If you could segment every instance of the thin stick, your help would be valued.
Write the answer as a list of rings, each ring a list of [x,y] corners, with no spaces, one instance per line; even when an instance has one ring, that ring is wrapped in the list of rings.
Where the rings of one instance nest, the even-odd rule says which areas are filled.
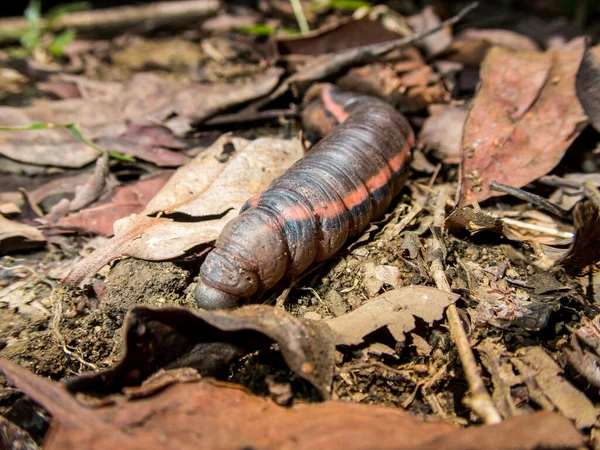
[[[203,18],[217,13],[222,3],[218,0],[193,0],[191,1],[167,1],[141,5],[125,6],[89,11],[72,12],[61,17],[50,24],[50,31],[56,32],[68,28],[73,28],[80,34],[101,33],[105,35],[117,33],[121,34],[128,29],[139,25],[145,33],[164,26],[175,28],[196,23]],[[29,24],[25,18],[18,18],[8,18],[0,20],[0,30],[11,32],[0,33],[0,43],[18,42],[20,33],[26,32],[29,28]],[[42,19],[42,28],[48,27],[46,21]]]
[[[466,402],[468,406],[488,424],[500,423],[502,418],[495,406],[490,395],[487,391],[480,375],[478,366],[466,333],[464,329],[456,306],[452,304],[445,310],[452,340],[456,345],[461,363],[472,395]],[[445,207],[448,195],[443,190],[437,197],[435,203],[436,212],[434,215],[432,256],[430,269],[432,278],[438,288],[447,292],[452,292],[444,271],[444,255],[441,231],[445,214]]]
[[[565,217],[569,214],[564,209],[542,197],[536,194],[531,193],[524,190],[500,183],[492,180],[489,184],[490,189],[500,192],[504,192],[520,199],[531,203],[547,211],[560,217]]]
[[[309,33],[309,28],[300,0],[290,0],[291,5],[297,22],[300,30],[302,34]]]

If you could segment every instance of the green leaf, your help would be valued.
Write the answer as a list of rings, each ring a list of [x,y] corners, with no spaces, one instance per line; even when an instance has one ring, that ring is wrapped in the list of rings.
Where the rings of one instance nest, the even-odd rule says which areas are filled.
[[[49,46],[49,50],[52,55],[56,57],[62,56],[64,53],[64,47],[71,42],[76,38],[76,31],[73,29],[66,29],[54,38]]]
[[[251,26],[246,26],[238,27],[237,30],[242,33],[247,34],[259,36],[271,36],[276,32],[275,28],[269,25],[263,24],[259,24]]]
[[[40,28],[41,12],[41,0],[30,0],[29,3],[24,12],[24,16],[28,23],[31,28]]]
[[[327,0],[325,1],[319,1],[311,4],[310,9],[311,12],[320,11],[326,9],[335,9],[347,11],[355,11],[360,8],[371,8],[372,4],[369,2],[361,0]]]
[[[23,48],[27,50],[32,51],[38,46],[42,35],[41,29],[37,28],[31,28],[22,35],[20,42]]]

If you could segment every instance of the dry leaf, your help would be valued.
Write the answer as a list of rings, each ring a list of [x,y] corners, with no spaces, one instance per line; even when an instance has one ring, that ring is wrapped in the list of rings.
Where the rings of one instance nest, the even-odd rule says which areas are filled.
[[[461,160],[461,143],[464,124],[467,116],[467,110],[465,106],[453,105],[433,104],[429,106],[429,116],[426,120],[419,134],[418,145],[426,151],[431,153],[435,158],[446,164],[459,164]]]
[[[592,48],[586,48],[585,54],[581,62],[576,79],[576,88],[578,97],[590,121],[597,131],[600,131],[600,44]]]
[[[475,201],[482,201],[492,196],[503,195],[489,190],[488,183],[493,180],[516,187],[521,187],[547,173],[557,165],[566,150],[586,123],[586,118],[575,94],[575,75],[584,51],[584,39],[576,39],[565,47],[550,49],[546,53],[516,52],[495,48],[488,53],[481,70],[482,85],[475,98],[464,128],[462,146],[463,152],[461,205]]]
[[[562,370],[550,356],[540,347],[524,347],[517,351],[518,358],[516,358],[532,370],[535,378],[536,386],[529,385],[529,389],[539,389],[540,393],[546,397],[562,415],[573,420],[578,428],[587,428],[595,424],[599,411],[586,396],[561,376]],[[517,368],[522,375],[527,376],[522,366],[517,365]],[[530,392],[530,396],[534,397],[534,393]]]
[[[295,317],[280,309],[262,305],[250,305],[231,311],[216,311],[198,310],[193,312],[183,308],[162,308],[134,307],[126,316],[124,331],[126,350],[123,359],[110,369],[68,380],[66,385],[72,390],[77,391],[110,393],[117,392],[124,387],[139,384],[149,375],[161,368],[193,367],[203,374],[213,375],[229,367],[232,362],[247,354],[262,348],[269,348],[274,341],[278,345],[287,364],[296,374],[311,383],[325,399],[330,395],[334,364],[334,345],[330,329],[322,322],[308,321]]]
[[[442,319],[446,307],[458,300],[459,295],[445,292],[435,288],[422,286],[409,286],[392,290],[364,303],[356,310],[326,322],[334,332],[334,338],[337,345],[357,345],[363,342],[366,335],[381,328],[386,327],[398,342],[404,341],[406,332],[411,331],[415,327],[414,317],[418,317],[429,323]]]
[[[43,234],[40,230],[33,226],[10,220],[1,215],[0,216],[0,254],[10,253],[14,251],[43,246],[46,240]]]
[[[0,108],[0,126],[27,126],[33,122],[54,123],[77,123],[83,135],[90,140],[104,138],[106,143],[117,142],[109,140],[127,133],[129,121],[144,125],[164,124],[177,134],[186,132],[190,124],[201,122],[207,118],[231,107],[267,94],[275,87],[282,72],[279,68],[270,68],[262,74],[233,86],[227,83],[208,84],[192,83],[185,84],[164,80],[153,74],[143,73],[135,75],[132,80],[125,84],[95,82],[101,86],[87,97],[35,104],[27,108],[5,107]],[[83,166],[98,158],[98,152],[78,140],[65,128],[46,130],[0,131],[0,154],[15,160],[32,164],[75,168]],[[163,163],[168,158],[167,165],[176,165],[182,162],[181,155],[175,156],[173,152],[161,151],[149,156],[147,151],[145,156]],[[126,153],[130,149],[140,157],[143,153],[133,145],[126,146],[122,139],[119,148]],[[135,136],[146,133],[143,128],[139,128]],[[124,139],[131,140],[135,137],[130,133]],[[21,151],[26,147],[28,152]]]
[[[101,201],[85,209],[62,218],[53,224],[51,228],[59,230],[70,230],[85,233],[99,234],[105,236],[112,236],[115,221],[142,212],[151,198],[161,189],[173,173],[172,171],[163,171],[149,178],[139,180],[128,185],[116,187],[108,200]]]
[[[478,67],[485,57],[490,48],[495,46],[515,51],[523,51],[536,52],[540,50],[538,44],[532,39],[524,35],[509,30],[499,29],[475,29],[471,28],[465,30],[460,33],[445,52],[438,57],[445,60],[458,62],[473,67]]]
[[[298,140],[284,140],[273,138],[263,138],[250,142],[243,139],[222,137],[209,148],[175,173],[156,196],[151,200],[142,214],[129,216],[116,222],[114,226],[115,237],[105,245],[77,264],[63,283],[74,286],[79,284],[109,262],[121,256],[128,256],[149,260],[166,260],[180,256],[190,249],[215,240],[226,223],[234,217],[246,200],[258,193],[302,156],[303,150]],[[178,214],[172,219],[168,214]]]
[[[268,399],[253,396],[233,385],[199,380],[187,371],[167,372],[139,389],[129,390],[127,396],[92,407],[85,407],[57,384],[36,376],[8,361],[0,361],[0,368],[10,381],[50,412],[53,422],[44,444],[46,450],[96,449],[115,448],[126,450],[158,448],[179,450],[205,448],[236,450],[243,448],[305,450],[317,448],[344,449],[434,450],[442,448],[446,450],[575,450],[584,447],[584,438],[568,420],[556,414],[545,412],[513,417],[497,425],[459,429],[445,423],[425,422],[396,408],[341,402],[328,402],[310,405],[300,404],[285,408]]]

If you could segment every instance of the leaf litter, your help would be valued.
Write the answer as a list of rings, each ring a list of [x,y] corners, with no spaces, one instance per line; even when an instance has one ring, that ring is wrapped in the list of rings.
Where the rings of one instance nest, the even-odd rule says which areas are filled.
[[[63,383],[58,385],[1,361],[7,379],[50,412],[53,427],[44,440],[44,449],[116,445],[122,447],[279,447],[420,448],[576,448],[593,444],[597,418],[598,349],[595,325],[600,290],[598,280],[598,182],[587,173],[597,168],[597,133],[584,125],[595,120],[588,105],[597,76],[582,38],[540,51],[536,28],[522,35],[493,23],[486,29],[471,29],[470,17],[487,14],[476,9],[455,30],[449,13],[435,4],[417,15],[377,7],[354,19],[334,7],[307,15],[313,33],[292,39],[235,34],[236,23],[266,24],[282,31],[294,18],[288,4],[258,5],[255,11],[224,4],[219,16],[225,25],[175,35],[194,56],[182,64],[159,53],[170,45],[170,37],[76,42],[65,64],[88,76],[50,75],[29,62],[25,75],[38,83],[41,96],[24,107],[3,107],[3,123],[20,126],[36,122],[78,122],[84,136],[102,147],[136,157],[135,161],[108,160],[60,129],[6,132],[0,151],[13,160],[3,175],[12,191],[2,196],[3,230],[20,229],[1,242],[3,253],[46,244],[48,250],[3,257],[0,269],[0,356]],[[265,304],[227,312],[198,311],[192,297],[198,265],[221,229],[248,199],[302,155],[303,145],[292,137],[299,128],[325,134],[335,125],[321,103],[309,114],[311,85],[325,81],[383,98],[405,112],[419,136],[420,161],[394,208],[331,261],[277,287],[263,299]],[[30,446],[26,432],[41,443],[45,433],[30,427],[37,411],[7,389],[0,405],[9,421],[4,435]],[[109,65],[113,56],[132,43],[155,49],[138,60],[121,52],[119,67]],[[55,166],[54,173],[30,170],[33,164]],[[439,26],[424,42],[411,33],[428,32]],[[286,106],[307,91],[307,102]],[[60,280],[84,289],[58,287]]]

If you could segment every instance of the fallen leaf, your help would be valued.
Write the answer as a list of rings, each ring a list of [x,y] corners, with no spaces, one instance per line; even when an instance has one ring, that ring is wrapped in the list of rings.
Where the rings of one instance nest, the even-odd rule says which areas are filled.
[[[577,95],[581,104],[591,123],[596,130],[600,132],[600,45],[590,48],[586,47],[585,53],[576,76],[576,87]]]
[[[311,56],[335,52],[359,46],[385,42],[399,38],[398,34],[388,30],[380,20],[371,20],[368,16],[360,19],[340,19],[337,23],[329,24],[298,37],[278,37],[274,41],[280,56],[296,57],[300,55]]]
[[[585,439],[568,420],[556,414],[544,412],[512,417],[497,425],[459,429],[445,423],[425,422],[396,408],[332,401],[319,404],[298,404],[288,408],[277,405],[272,400],[251,395],[234,385],[201,380],[186,372],[167,372],[138,390],[131,390],[124,396],[90,407],[84,406],[57,384],[33,374],[3,359],[0,368],[8,379],[28,396],[48,410],[54,419],[43,447],[50,450],[117,448],[127,450],[147,448],[178,449],[219,448],[224,450],[246,448],[307,450],[312,448],[343,449],[359,449],[432,450],[442,448],[449,450],[550,450],[554,449],[575,450],[585,446]]]
[[[46,240],[42,232],[36,227],[8,219],[1,215],[0,216],[0,253],[4,254],[20,250],[39,247],[44,245]]]
[[[600,316],[596,316],[592,321],[586,318],[583,319],[583,326],[572,333],[570,341],[562,350],[571,366],[593,386],[596,388],[600,388],[600,321]]]
[[[127,185],[116,187],[110,199],[96,203],[88,208],[61,218],[57,222],[53,223],[51,228],[59,230],[72,230],[77,232],[99,234],[105,236],[112,236],[114,223],[118,220],[143,211],[149,201],[162,187],[167,181],[173,172],[165,171],[149,178],[143,179]]]
[[[463,133],[463,129],[468,113],[466,106],[455,105],[433,104],[428,107],[429,112],[429,116],[425,121],[418,137],[418,145],[423,148],[426,152],[430,152],[435,158],[445,164],[459,164],[461,161],[461,142]]]
[[[532,371],[537,386],[529,385],[529,389],[537,389],[543,395],[566,417],[575,421],[577,428],[587,428],[595,424],[599,411],[588,398],[560,375],[563,371],[553,359],[540,347],[525,347],[517,350],[517,357],[512,360],[516,359],[524,364]],[[523,376],[527,376],[522,365],[515,366]]]
[[[498,29],[478,29],[470,28],[462,31],[445,51],[437,58],[461,63],[473,67],[478,67],[484,59],[490,49],[495,46],[515,51],[523,51],[536,52],[540,50],[538,44],[532,39],[524,35],[510,30]]]
[[[445,226],[448,231],[457,232],[465,229],[474,234],[478,232],[488,230],[500,234],[504,234],[506,230],[502,219],[489,215],[482,211],[477,211],[470,207],[462,207],[454,210],[445,220]]]
[[[572,246],[565,255],[558,262],[558,264],[579,269],[583,269],[600,261],[600,210],[597,204],[589,200],[585,200],[578,203],[575,207],[573,213],[573,217],[576,231]]]
[[[69,390],[77,391],[111,393],[117,392],[125,386],[132,386],[140,383],[148,376],[161,368],[193,367],[201,373],[207,375],[214,375],[229,367],[231,363],[243,356],[262,348],[269,348],[274,341],[278,345],[289,368],[314,386],[324,399],[330,396],[334,364],[334,346],[330,329],[322,322],[308,321],[295,317],[280,309],[262,305],[250,305],[231,311],[212,311],[202,310],[192,311],[182,308],[161,308],[133,307],[125,318],[124,331],[126,350],[122,360],[110,369],[66,380]]]
[[[555,167],[587,121],[575,94],[575,75],[584,50],[584,39],[576,39],[564,47],[551,49],[544,53],[514,52],[498,48],[491,49],[482,65],[481,74],[482,84],[474,100],[464,128],[462,144],[463,152],[461,206],[474,201],[480,202],[490,197],[502,194],[490,190],[488,183],[493,180],[516,187],[521,187],[547,173]]]
[[[298,140],[284,140],[273,138],[263,138],[252,141],[224,136],[188,164],[179,168],[165,185],[148,204],[142,213],[121,219],[114,224],[114,238],[106,244],[78,263],[63,282],[72,286],[78,285],[109,262],[121,256],[128,256],[149,260],[165,260],[180,256],[190,249],[215,240],[226,223],[234,217],[246,200],[262,191],[270,181],[280,175],[294,162],[302,156],[303,151]],[[159,213],[160,217],[153,217]]]
[[[133,122],[140,125],[163,124],[176,134],[187,132],[190,124],[200,122],[235,105],[241,104],[269,93],[276,85],[282,72],[279,68],[271,68],[241,84],[221,83],[209,84],[191,83],[185,84],[164,80],[153,74],[143,73],[137,74],[127,83],[115,86],[111,83],[104,93],[98,88],[94,94],[83,98],[37,103],[25,108],[7,107],[0,108],[0,126],[29,126],[32,122],[53,123],[77,123],[82,134],[89,140],[118,137],[127,132],[127,124]],[[57,128],[48,130],[0,131],[0,154],[15,160],[32,164],[76,168],[85,166],[98,157],[98,152],[78,140],[65,128]],[[153,159],[165,157],[165,151],[152,155]],[[121,139],[122,150],[135,149],[132,145],[126,146]],[[178,162],[171,161],[166,165],[176,165],[182,162],[180,154]],[[126,138],[130,141],[134,138],[130,133]],[[143,134],[144,129],[139,127],[139,133]],[[167,156],[174,157],[170,151]],[[21,151],[26,147],[28,152]]]
[[[357,345],[363,342],[366,335],[381,328],[386,327],[398,342],[404,342],[405,334],[415,327],[414,317],[417,317],[429,323],[442,319],[446,307],[458,300],[459,295],[442,291],[435,288],[422,286],[409,286],[392,290],[364,303],[357,309],[349,313],[326,322],[334,332],[334,338],[336,345]]]

